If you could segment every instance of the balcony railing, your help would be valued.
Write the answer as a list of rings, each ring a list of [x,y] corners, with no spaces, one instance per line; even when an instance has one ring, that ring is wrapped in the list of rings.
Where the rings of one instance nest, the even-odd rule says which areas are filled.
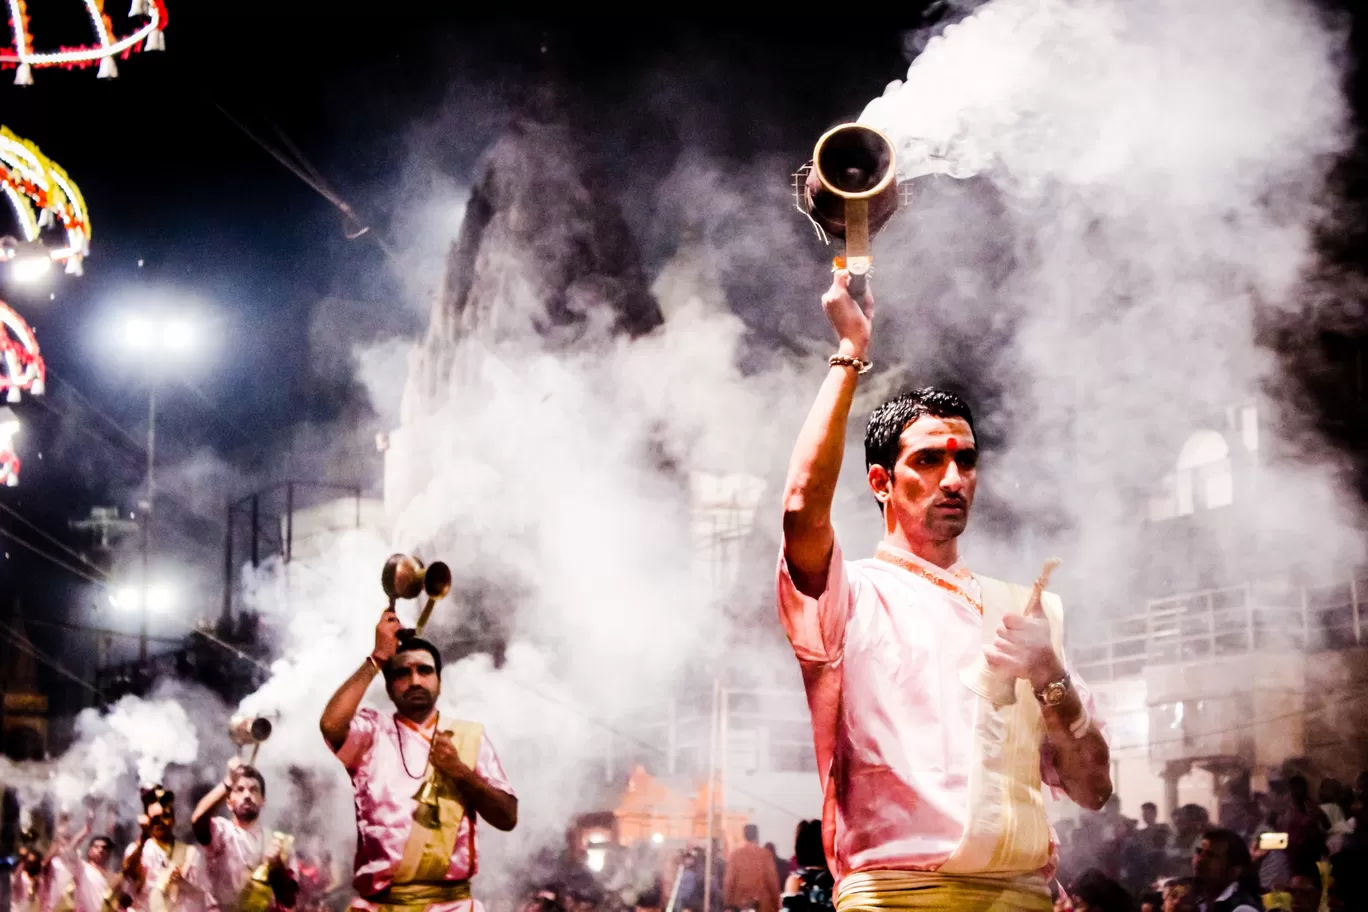
[[[1368,591],[1368,579],[1354,579],[1325,585],[1294,587],[1252,583],[1228,588],[1202,590],[1150,601],[1142,613],[1111,620],[1100,636],[1083,636],[1069,645],[1071,660],[1082,678],[1091,681],[1111,680],[1141,673],[1145,667],[1197,662],[1254,652],[1310,652],[1348,648],[1368,642],[1363,600]]]

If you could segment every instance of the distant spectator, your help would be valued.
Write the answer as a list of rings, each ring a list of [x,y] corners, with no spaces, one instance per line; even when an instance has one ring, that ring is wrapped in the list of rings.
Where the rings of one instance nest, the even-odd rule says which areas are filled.
[[[1344,837],[1342,849],[1331,858],[1331,878],[1330,893],[1338,908],[1349,910],[1368,909],[1368,806],[1357,805],[1355,809],[1354,829]]]
[[[1256,888],[1251,890],[1248,879],[1252,866],[1248,848],[1240,835],[1230,830],[1217,828],[1208,830],[1203,834],[1193,858],[1193,870],[1198,912],[1260,912],[1263,905]]]
[[[833,908],[834,880],[828,869],[823,846],[820,820],[800,821],[795,834],[795,846],[794,867],[785,884],[782,902],[786,912],[830,912]]]
[[[1294,775],[1288,779],[1288,806],[1281,820],[1282,830],[1288,833],[1288,852],[1293,864],[1302,866],[1314,863],[1322,857],[1325,851],[1325,835],[1330,827],[1330,822],[1318,804],[1311,799],[1308,781],[1304,776]]]
[[[788,862],[778,856],[777,849],[773,842],[769,842],[764,845],[765,850],[769,853],[774,862],[779,883],[782,884],[785,882],[789,872],[789,866]]]
[[[1165,884],[1163,890],[1163,912],[1195,912],[1196,906],[1196,899],[1194,893],[1194,882],[1191,876],[1170,879]]]
[[[1087,871],[1078,878],[1069,890],[1069,895],[1075,912],[1135,912],[1136,907],[1133,899],[1123,886],[1095,868]]]
[[[744,828],[744,843],[732,852],[727,861],[724,888],[724,902],[727,907],[742,910],[753,909],[757,912],[779,912],[780,887],[774,856],[758,844],[758,827],[748,823]]]
[[[1318,866],[1312,865],[1298,868],[1292,875],[1289,886],[1292,901],[1291,912],[1318,912],[1321,906],[1323,896],[1322,879]]]
[[[1157,891],[1149,891],[1141,894],[1139,902],[1140,912],[1162,912],[1164,905],[1164,901],[1163,894]]]

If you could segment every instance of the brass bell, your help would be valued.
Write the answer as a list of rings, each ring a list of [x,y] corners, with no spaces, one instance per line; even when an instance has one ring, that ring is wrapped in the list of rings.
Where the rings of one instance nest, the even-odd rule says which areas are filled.
[[[425,567],[421,559],[397,552],[386,560],[381,576],[382,586],[392,609],[397,600],[416,598],[422,593],[429,597],[414,629],[400,633],[421,637],[436,602],[450,593],[453,577],[449,566],[439,560]]]

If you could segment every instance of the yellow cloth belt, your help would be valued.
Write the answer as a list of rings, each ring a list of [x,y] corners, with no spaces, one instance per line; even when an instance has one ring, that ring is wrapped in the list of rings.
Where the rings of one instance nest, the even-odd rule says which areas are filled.
[[[470,881],[447,881],[445,882],[417,882],[402,884],[393,884],[385,890],[367,900],[379,906],[382,911],[424,909],[431,904],[459,902],[471,899]]]
[[[1053,904],[1044,879],[1036,875],[1001,878],[966,875],[945,875],[934,872],[877,870],[848,874],[837,887],[835,902],[837,912],[889,912],[893,910],[943,910],[957,912],[1052,912]]]

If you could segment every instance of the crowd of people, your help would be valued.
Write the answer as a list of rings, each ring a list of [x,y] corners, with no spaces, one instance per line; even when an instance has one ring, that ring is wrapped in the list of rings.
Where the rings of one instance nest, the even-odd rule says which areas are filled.
[[[1237,781],[1221,804],[1216,821],[1205,807],[1191,803],[1174,809],[1170,823],[1160,823],[1156,805],[1144,803],[1139,820],[1124,816],[1115,797],[1098,813],[1085,813],[1058,828],[1060,855],[1058,908],[1092,912],[1217,912],[1250,909],[1281,909],[1304,912],[1332,909],[1368,909],[1368,773],[1361,773],[1351,787],[1329,777],[1319,780],[1314,798],[1309,780],[1301,774],[1273,777],[1266,792],[1250,792],[1247,780]]]
[[[610,847],[600,871],[592,871],[579,853],[571,852],[545,867],[549,873],[530,881],[519,903],[493,899],[487,903],[492,912],[732,912],[822,912],[833,908],[833,879],[823,854],[820,820],[801,821],[796,831],[794,855],[781,859],[773,843],[760,844],[758,827],[746,825],[741,844],[727,853],[720,839],[714,843],[711,886],[708,881],[709,861],[706,846],[696,845],[672,849],[650,843]]]

